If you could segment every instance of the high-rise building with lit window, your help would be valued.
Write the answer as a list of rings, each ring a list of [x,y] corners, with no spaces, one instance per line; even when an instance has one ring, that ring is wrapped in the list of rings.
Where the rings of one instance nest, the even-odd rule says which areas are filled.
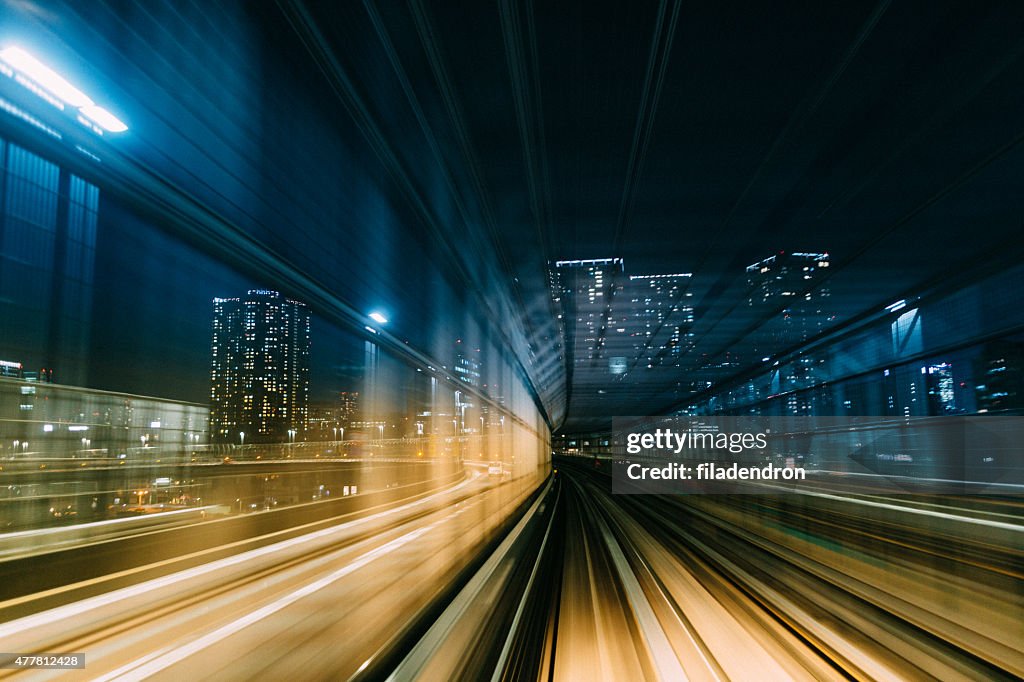
[[[829,289],[820,283],[830,263],[829,253],[786,252],[781,251],[745,268],[750,289],[749,305],[754,308],[761,307],[779,309],[777,323],[773,329],[773,340],[780,344],[799,342],[817,334],[834,321],[834,315],[828,311]]]
[[[359,393],[355,391],[341,391],[338,395],[338,414],[343,426],[357,418],[359,411]]]
[[[632,340],[635,357],[649,365],[675,361],[693,341],[694,308],[691,301],[693,292],[688,291],[692,273],[675,273],[671,274],[630,275],[623,292],[623,304],[617,307],[618,328],[624,327]]]
[[[550,285],[554,301],[560,308],[567,340],[576,364],[600,368],[615,376],[625,375],[632,368],[640,369],[677,364],[681,356],[693,343],[694,310],[690,290],[691,273],[625,275],[623,258],[605,258],[601,259],[557,261],[550,275]]]
[[[748,303],[756,321],[763,316],[764,324],[753,336],[755,357],[762,356],[766,360],[774,354],[784,351],[820,333],[836,321],[835,314],[830,311],[829,300],[830,292],[823,282],[831,260],[828,253],[781,251],[745,268],[750,289]],[[787,363],[773,377],[773,392],[787,393],[786,408],[788,415],[812,415],[816,409],[814,392],[800,391],[803,387],[815,385],[824,377],[823,359],[806,357]]]
[[[551,289],[554,301],[561,311],[560,318],[564,318],[567,341],[576,362],[588,362],[605,356],[607,339],[613,299],[622,286],[624,264],[622,258],[603,258],[599,259],[557,261],[551,273]]]
[[[471,348],[460,339],[456,341],[456,351],[454,363],[452,368],[456,375],[456,378],[463,382],[475,387],[480,386],[481,380],[481,370],[482,364],[480,360],[480,350]]]
[[[974,387],[978,411],[985,413],[1003,413],[1015,414],[1024,409],[1024,342],[1014,339],[1002,339],[985,343],[975,364],[975,375],[976,379]]]
[[[300,441],[304,437],[308,412],[310,338],[310,312],[303,303],[287,299],[274,291],[250,290],[244,298],[217,298],[213,300],[214,309],[211,352],[211,434],[215,441],[233,443]]]

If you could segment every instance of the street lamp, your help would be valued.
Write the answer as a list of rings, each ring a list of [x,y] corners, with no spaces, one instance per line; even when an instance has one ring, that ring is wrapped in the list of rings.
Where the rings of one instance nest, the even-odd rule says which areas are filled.
[[[384,425],[382,424],[378,424],[378,426],[381,442],[383,439],[384,429]]]
[[[245,433],[241,431],[239,432],[240,440],[240,446],[244,446],[244,443]]]

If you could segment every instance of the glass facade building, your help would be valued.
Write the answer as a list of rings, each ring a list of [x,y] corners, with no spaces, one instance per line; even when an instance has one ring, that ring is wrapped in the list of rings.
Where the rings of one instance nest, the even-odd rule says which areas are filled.
[[[244,298],[215,298],[211,353],[211,431],[216,441],[223,442],[268,442],[300,439],[305,437],[309,398],[310,314],[304,303],[287,299],[277,292],[251,289]]]
[[[674,273],[670,274],[630,275],[626,284],[628,288],[623,298],[629,303],[627,309],[618,316],[632,338],[637,358],[645,361],[648,366],[677,363],[679,356],[691,347],[693,338],[694,310],[691,302],[692,294],[689,290],[692,273]]]
[[[0,138],[0,307],[5,329],[0,341],[0,356],[23,364],[26,371],[44,371],[59,383],[82,384],[86,380],[93,299],[93,285],[100,192],[97,187],[56,164],[12,142]]]

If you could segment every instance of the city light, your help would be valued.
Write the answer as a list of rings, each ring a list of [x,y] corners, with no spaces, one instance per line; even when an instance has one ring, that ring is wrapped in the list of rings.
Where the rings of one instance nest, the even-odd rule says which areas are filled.
[[[680,3],[622,3],[609,30],[607,5],[583,2],[572,13],[466,2],[455,12],[421,3],[365,3],[355,20],[344,3],[64,2],[9,0],[0,18],[0,354],[0,560],[9,579],[1,581],[0,651],[0,667],[91,678],[438,679],[542,676],[561,679],[1024,679],[1024,256],[1020,249],[1020,83],[1002,76],[1020,61],[1024,1],[975,14],[939,1],[922,31],[911,12],[824,6],[704,7],[696,25]]]
[[[67,104],[77,108],[89,107],[95,104],[90,98],[52,70],[43,64],[34,57],[19,47],[12,46],[0,50],[0,59],[30,78]]]
[[[78,109],[80,115],[79,121],[98,132],[91,124],[95,124],[109,132],[119,133],[128,130],[127,125],[107,110],[95,104],[92,99],[61,76],[20,47],[10,46],[0,50],[0,61],[21,74],[15,78],[24,86],[62,110],[65,104]],[[53,100],[50,95],[56,97],[58,101]]]
[[[127,130],[127,126],[121,121],[108,111],[103,108],[96,105],[88,105],[80,108],[80,113],[106,130],[110,132],[123,132]]]
[[[261,434],[286,434],[293,442],[299,430],[304,430],[308,412],[308,364],[310,341],[309,310],[300,302],[283,298],[279,292],[266,289],[248,290],[245,298],[218,298],[214,300],[212,375],[218,377],[212,385],[212,402],[217,408],[211,418],[211,429],[214,441],[229,441],[235,428],[244,426],[249,432],[251,445],[259,440]],[[261,391],[281,394],[281,402],[275,407],[252,401],[251,393]],[[258,354],[269,359],[265,366],[257,367],[243,359]],[[245,320],[261,319],[265,322],[259,330],[252,328]],[[244,447],[246,431],[239,431],[238,444]]]

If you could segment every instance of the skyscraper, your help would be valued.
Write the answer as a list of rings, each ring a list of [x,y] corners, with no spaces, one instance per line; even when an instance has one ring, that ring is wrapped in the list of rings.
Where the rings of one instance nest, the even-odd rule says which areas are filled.
[[[470,348],[468,344],[464,344],[460,338],[455,343],[456,349],[453,370],[456,374],[456,378],[463,382],[475,387],[479,387],[481,382],[481,370],[482,364],[480,360],[480,350]]]
[[[613,300],[616,293],[622,287],[620,280],[624,270],[623,258],[604,258],[602,259],[557,261],[551,273],[551,289],[556,305],[560,306],[566,334],[567,344],[576,362],[589,361],[604,357]]]
[[[622,312],[616,316],[631,336],[636,357],[647,365],[673,363],[692,342],[693,335],[694,311],[691,301],[692,293],[688,291],[692,273],[675,273],[671,274],[630,275],[622,298],[627,305],[616,306]]]
[[[588,260],[557,261],[551,272],[551,288],[555,303],[559,305],[565,320],[565,328],[576,363],[605,368],[612,375],[626,375],[630,367],[645,368],[678,363],[680,357],[693,342],[694,311],[690,289],[691,273],[625,275],[623,261],[620,257]]]
[[[834,318],[827,310],[828,289],[818,284],[830,263],[829,253],[780,252],[747,267],[746,272],[750,292],[749,305],[754,308],[763,307],[771,309],[782,308],[780,316],[772,321],[772,342],[782,345],[803,341],[823,330]],[[763,348],[767,352],[775,352],[780,348]]]
[[[975,364],[975,389],[978,411],[987,413],[1008,412],[1013,414],[1024,408],[1024,343],[1015,339],[1003,339],[989,342],[983,345],[981,353]]]
[[[821,284],[830,262],[829,253],[789,252],[781,251],[745,268],[750,289],[748,302],[756,320],[764,315],[765,324],[753,334],[755,356],[769,356],[783,351],[820,333],[836,319],[828,308],[829,289]],[[825,374],[823,364],[825,359],[803,356],[774,371],[771,387],[774,393],[787,393],[786,408],[788,414],[807,415],[816,412],[815,394],[800,389],[820,382]]]
[[[359,408],[359,393],[356,391],[341,391],[338,395],[339,402],[338,415],[344,427],[358,416]]]
[[[211,350],[211,433],[214,441],[235,443],[256,442],[278,442],[301,439],[305,431],[308,412],[310,335],[310,313],[303,303],[287,299],[274,291],[250,290],[244,298],[215,298]]]
[[[64,168],[18,145],[0,138],[0,316],[6,324],[0,343],[0,356],[20,358],[30,370],[44,372],[60,383],[83,385],[87,380],[89,336],[91,322],[99,193],[98,188]]]

